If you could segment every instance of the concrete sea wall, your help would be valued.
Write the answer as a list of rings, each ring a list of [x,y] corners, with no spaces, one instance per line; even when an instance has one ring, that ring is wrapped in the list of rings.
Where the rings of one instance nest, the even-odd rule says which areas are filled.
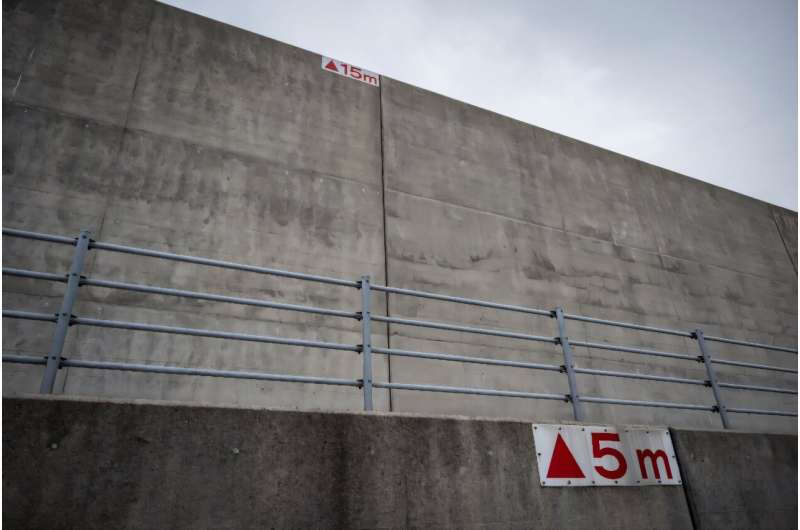
[[[21,1],[3,4],[3,226],[68,235],[88,227],[98,240],[352,279],[370,273],[374,282],[550,309],[560,305],[572,313],[642,323],[795,347],[797,343],[797,214],[792,212],[384,77],[377,88],[321,70],[319,55],[151,1]],[[361,359],[353,353],[78,327],[71,330],[64,354],[72,359],[153,362],[175,365],[353,378],[359,375]],[[76,315],[359,344],[362,340],[352,321],[83,286]],[[359,390],[346,388],[72,369],[61,369],[56,391],[66,394],[353,411],[362,407]],[[357,291],[108,253],[91,253],[87,276],[357,311]],[[567,378],[547,373],[376,355],[375,379],[565,394]],[[377,410],[559,420],[571,417],[570,406],[557,402],[375,390]],[[557,347],[522,344],[512,340],[374,324],[374,344],[409,349],[562,364]],[[376,293],[374,312],[554,335],[553,320]],[[581,375],[578,382],[584,395],[712,404],[708,388]],[[706,379],[702,364],[577,348],[576,361],[580,366]],[[597,422],[665,424],[701,428],[718,428],[720,419],[712,413],[587,404],[587,417]],[[569,322],[569,337],[697,354],[695,341]],[[3,238],[4,266],[65,273],[69,262],[68,249]],[[5,277],[3,307],[55,313],[63,287]],[[50,338],[47,324],[4,320],[4,352],[31,355],[46,353]],[[796,410],[796,396],[724,390],[730,407]],[[796,376],[724,366],[719,378],[734,383],[796,387]],[[6,395],[36,391],[42,368],[6,365],[2,374]],[[796,367],[797,356],[713,345],[727,359]],[[736,428],[796,431],[795,418],[737,415],[731,417]]]
[[[700,528],[796,529],[797,512],[796,477],[796,436],[740,433],[672,430],[687,491],[681,486],[556,488],[540,487],[530,423],[512,421],[380,414],[322,413],[55,398],[13,399],[4,399],[3,451],[4,525],[15,528],[413,528],[675,529]]]

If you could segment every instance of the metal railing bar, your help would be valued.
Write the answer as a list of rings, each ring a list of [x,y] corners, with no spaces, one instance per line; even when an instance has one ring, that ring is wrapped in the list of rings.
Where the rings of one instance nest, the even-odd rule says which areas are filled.
[[[728,412],[750,414],[770,415],[781,416],[791,416],[795,417],[799,414],[790,412],[769,410],[754,409],[734,408],[727,408]]]
[[[791,373],[798,374],[797,370],[771,365],[763,365],[761,364],[733,361],[722,359],[716,359],[712,358],[710,362],[717,364],[735,366],[774,371]]]
[[[351,287],[359,287],[360,283],[357,281],[347,280],[323,276],[300,273],[271,268],[241,264],[233,262],[212,259],[139,248],[116,244],[92,241],[90,245],[91,249],[103,250],[151,257],[169,260],[243,271],[316,282]]]
[[[580,396],[580,400],[584,402],[609,404],[664,408],[670,408],[691,410],[714,411],[716,410],[714,406],[706,405],[699,405],[668,402],[645,401],[595,397],[589,396]]]
[[[395,317],[391,317],[372,315],[372,320],[382,322],[444,330],[464,332],[491,336],[495,336],[551,343],[555,344],[556,340],[552,337],[539,336],[507,331],[480,328],[436,322],[416,320]]]
[[[5,318],[12,318],[30,320],[54,322],[57,322],[57,316],[53,314],[40,313],[15,310],[2,310],[2,316]]]
[[[359,346],[326,342],[247,334],[200,329],[148,324],[122,321],[105,320],[75,317],[71,319],[71,324],[110,328],[135,330],[162,333],[247,341],[252,342],[271,343],[296,346],[347,351],[359,351]]]
[[[279,374],[256,372],[247,372],[212,369],[175,367],[160,365],[77,360],[65,359],[61,364],[66,367],[97,369],[182,375],[189,375],[241,379],[248,379],[291,382],[348,386],[358,387],[360,383],[356,380]]]
[[[798,394],[797,390],[783,388],[749,385],[726,383],[721,383],[717,383],[719,387],[735,389],[758,391],[778,393],[793,394]]]
[[[692,333],[677,330],[673,330],[666,328],[661,328],[652,326],[608,320],[597,318],[565,313],[564,318],[566,319],[605,325],[639,330],[685,337],[691,337]]]
[[[779,351],[797,354],[799,350],[786,347],[776,346],[740,340],[721,337],[707,336],[706,334],[705,339],[711,341],[758,348],[776,351]]]
[[[647,380],[675,383],[696,385],[705,386],[708,384],[706,380],[684,378],[635,373],[581,368],[577,367],[573,370],[577,373],[582,374],[624,378]]]
[[[633,353],[670,358],[698,361],[698,356],[665,352],[654,350],[615,345],[606,343],[602,343],[570,340],[571,345],[576,346],[622,352]]]
[[[74,246],[76,242],[76,238],[41,233],[23,230],[8,228],[2,228],[2,235],[27,239],[73,245]]]
[[[523,362],[457,355],[413,351],[390,348],[386,348],[372,347],[373,353],[385,354],[418,358],[470,363],[488,365],[506,366],[530,369],[561,372],[563,369],[561,366],[544,364]]]
[[[46,357],[37,357],[27,356],[12,354],[2,354],[2,362],[21,364],[46,365],[47,362]]]
[[[456,387],[436,385],[396,383],[373,381],[373,386],[379,388],[433,392],[479,395],[506,397],[512,397],[549,400],[568,401],[567,396],[562,394],[555,394],[533,393],[514,391],[508,391],[489,389],[462,387]]]
[[[408,289],[377,285],[371,285],[373,290],[424,298],[451,302],[469,305],[492,308],[549,317],[552,316],[551,311],[514,305],[493,302],[482,300],[433,293]]]
[[[320,308],[252,299],[183,290],[105,280],[87,278],[81,280],[81,285],[91,286],[163,295],[244,305],[294,311],[355,319],[359,318],[359,313],[332,309]]]
[[[27,278],[36,279],[66,283],[68,276],[45,272],[32,271],[23,269],[8,268],[2,267],[2,274],[4,275]]]

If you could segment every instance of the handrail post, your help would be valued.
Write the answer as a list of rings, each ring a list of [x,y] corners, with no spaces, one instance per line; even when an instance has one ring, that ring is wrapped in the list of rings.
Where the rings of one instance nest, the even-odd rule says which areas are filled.
[[[729,422],[727,414],[727,409],[722,399],[721,394],[716,377],[714,369],[712,365],[710,352],[704,338],[703,330],[698,328],[693,333],[693,337],[697,340],[705,367],[708,378],[708,382],[712,389],[717,405],[717,410],[719,413],[723,427],[726,429],[730,428]]]
[[[90,234],[89,230],[82,230],[76,241],[76,248],[68,275],[66,287],[57,320],[52,342],[48,353],[45,371],[40,387],[40,393],[49,394],[53,392],[56,377],[61,364],[63,348],[70,323],[74,303],[77,297],[85,258],[89,248]]]
[[[362,380],[363,390],[364,410],[369,411],[373,410],[373,398],[372,394],[373,386],[372,361],[371,328],[370,296],[371,292],[370,285],[370,277],[367,275],[361,276],[360,284],[362,303],[361,319],[362,329],[362,348],[361,348],[363,372]]]
[[[564,370],[567,374],[569,386],[570,398],[573,410],[574,418],[577,421],[583,421],[584,417],[583,408],[579,397],[575,373],[571,347],[568,337],[566,335],[566,326],[562,307],[557,307],[553,312],[558,324],[558,340],[562,348],[564,360]]]

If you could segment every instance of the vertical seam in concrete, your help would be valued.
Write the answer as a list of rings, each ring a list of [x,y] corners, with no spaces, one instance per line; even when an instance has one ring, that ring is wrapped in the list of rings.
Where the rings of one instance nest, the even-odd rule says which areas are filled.
[[[155,17],[155,11],[158,5],[154,2],[152,6],[150,18],[148,22],[147,31],[140,57],[140,59],[133,85],[129,98],[129,102],[124,121],[121,128],[118,148],[114,158],[111,164],[111,168],[118,163],[120,154],[123,147],[126,131],[128,127],[128,122],[145,56],[147,54],[151,36],[153,21]],[[102,212],[96,233],[91,234],[97,239],[101,239],[102,230],[105,224],[111,201],[113,201],[113,195],[109,194],[109,198]],[[97,257],[96,252],[93,256],[91,253],[86,261],[85,269],[87,274],[93,272]],[[60,393],[66,395],[68,379],[70,371],[70,367],[65,367]],[[75,329],[74,340],[79,344],[79,329]]]
[[[787,243],[783,234],[781,230],[780,225],[777,220],[774,208],[770,207],[770,213],[774,223],[775,223],[777,231],[790,262],[791,263],[796,275],[798,272],[797,265],[793,259]]]
[[[698,518],[695,512],[697,508],[694,506],[691,494],[689,490],[691,486],[689,483],[687,474],[684,471],[684,466],[682,463],[683,456],[682,451],[678,449],[679,446],[675,443],[674,429],[670,427],[668,431],[675,455],[675,459],[677,463],[682,483],[680,486],[684,494],[689,515],[692,524],[692,528],[695,530],[699,529],[698,522]]]
[[[383,78],[379,76],[380,80],[378,88],[379,96],[379,117],[380,139],[381,182],[382,215],[384,258],[384,279],[385,285],[389,285],[388,254],[386,203],[386,185],[385,178],[384,145],[383,110],[382,97]],[[387,376],[388,382],[392,382],[391,371],[391,354],[387,354]],[[390,337],[390,328],[391,324],[386,323],[386,340],[387,348],[391,348]],[[385,312],[386,316],[390,316],[389,307],[389,293],[384,293],[385,299]],[[389,412],[393,411],[392,393],[392,389],[388,389],[388,398]]]
[[[119,162],[119,156],[122,150],[128,126],[129,119],[145,57],[148,52],[151,38],[153,22],[158,4],[153,1],[150,17],[147,28],[147,34],[144,40],[139,63],[131,92],[129,98],[129,102],[120,134],[120,138],[118,148],[112,163],[112,167]],[[107,203],[105,209],[102,214],[99,226],[96,234],[94,234],[97,239],[100,239],[107,215],[110,204]],[[93,270],[96,258],[90,261],[89,266]],[[113,194],[109,200],[113,202]]]

